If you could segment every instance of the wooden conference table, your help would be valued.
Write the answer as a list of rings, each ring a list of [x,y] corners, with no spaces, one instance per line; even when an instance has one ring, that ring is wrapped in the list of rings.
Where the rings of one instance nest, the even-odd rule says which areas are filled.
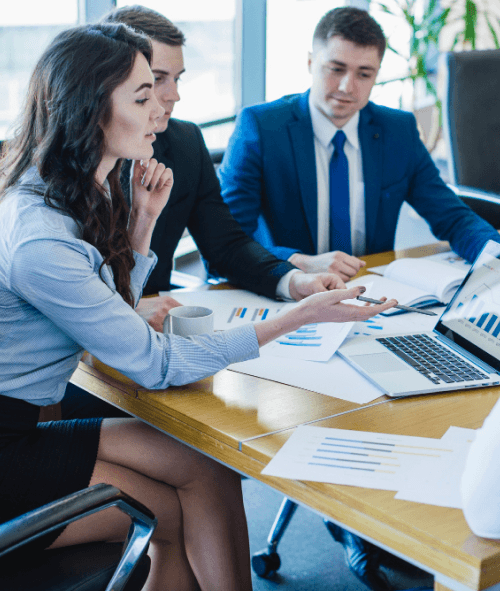
[[[469,529],[460,510],[395,500],[393,492],[311,482],[302,482],[260,475],[262,470],[297,426],[312,422],[317,426],[440,438],[451,425],[474,429],[480,427],[500,395],[500,387],[392,400],[384,396],[369,404],[360,405],[301,389],[227,370],[190,385],[159,391],[147,390],[90,356],[86,356],[73,376],[73,383],[123,409],[250,477],[259,480],[289,497],[434,574],[436,590],[486,589],[500,582],[500,543],[476,537]],[[423,256],[449,249],[446,242],[420,248],[366,256],[367,267],[384,264],[402,256]]]

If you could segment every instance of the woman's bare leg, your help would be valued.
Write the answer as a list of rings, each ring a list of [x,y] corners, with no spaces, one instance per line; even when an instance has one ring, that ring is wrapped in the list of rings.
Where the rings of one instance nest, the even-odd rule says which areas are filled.
[[[140,501],[154,513],[159,521],[150,544],[151,569],[144,591],[176,590],[191,591],[200,590],[186,555],[183,536],[182,511],[179,499],[174,488],[124,467],[98,460],[89,486],[104,482],[115,486]],[[120,542],[125,540],[130,524],[130,518],[117,508],[105,510],[70,524],[50,547],[54,548],[95,541]]]
[[[91,483],[110,482],[144,503],[160,518],[156,508],[159,503],[155,493],[146,495],[142,489],[135,492],[129,485],[129,480],[118,470],[109,475],[110,466],[121,467],[155,481],[161,486],[173,487],[180,504],[183,541],[190,566],[203,591],[251,590],[250,560],[246,520],[243,507],[240,478],[237,474],[138,420],[132,419],[111,419],[103,421],[98,456],[99,461]],[[82,520],[67,528],[56,542],[67,546],[63,536],[73,530]],[[167,535],[159,532],[154,536],[166,542],[170,542]],[[159,574],[162,568],[155,558],[155,571]],[[152,554],[162,554],[159,543]],[[96,471],[101,462],[103,471]],[[147,587],[149,591],[161,587]],[[165,580],[163,589],[169,588]],[[108,479],[114,475],[114,482]],[[161,518],[168,520],[168,515]]]

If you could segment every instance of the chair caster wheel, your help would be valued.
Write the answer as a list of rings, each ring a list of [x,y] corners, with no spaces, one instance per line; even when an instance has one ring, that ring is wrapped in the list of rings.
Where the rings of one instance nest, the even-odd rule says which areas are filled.
[[[275,552],[267,553],[269,551],[265,550],[253,555],[251,560],[253,571],[260,577],[265,578],[274,574],[280,567],[281,563],[279,555]]]

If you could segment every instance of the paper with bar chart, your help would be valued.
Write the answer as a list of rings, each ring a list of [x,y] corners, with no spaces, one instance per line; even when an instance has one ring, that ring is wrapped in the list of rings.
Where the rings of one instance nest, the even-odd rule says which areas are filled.
[[[418,313],[413,312],[390,317],[384,316],[379,314],[363,322],[356,322],[350,332],[347,338],[352,338],[358,336],[380,336],[400,334],[406,334],[414,332],[431,332],[435,325],[437,317],[423,315]],[[438,307],[431,307],[427,310],[435,311],[438,315],[442,312],[442,308]]]
[[[272,318],[283,312],[296,306],[296,302],[280,302],[242,290],[214,290],[212,291],[182,292],[169,292],[168,294],[184,305],[197,305],[209,307],[214,311],[214,330],[224,330],[250,323],[255,323]],[[319,323],[304,326],[291,333],[285,335],[261,348],[261,356],[273,356],[314,361],[328,361],[342,343],[352,327],[354,323]]]
[[[341,345],[350,331],[354,323],[317,323],[305,325],[293,332],[282,336],[261,348],[261,356],[286,357],[292,359],[299,359],[313,361],[328,361]]]
[[[289,307],[295,305],[295,302],[291,303],[281,302],[243,290],[213,290],[211,291],[202,291],[184,292],[180,291],[170,292],[161,292],[161,295],[169,295],[184,305],[193,305],[206,306],[214,311],[214,330],[224,330],[252,322],[257,322],[271,318],[284,311]]]
[[[449,309],[442,317],[443,324],[496,358],[500,359],[500,260],[488,257],[479,268],[475,268],[473,273],[456,298]]]
[[[451,426],[439,442],[454,450],[451,460],[448,456],[443,456],[439,462],[433,462],[431,466],[427,463],[422,463],[413,469],[409,481],[397,493],[394,498],[398,499],[455,508],[462,508],[462,501],[460,491],[461,478],[464,470],[469,449],[475,437],[475,430]]]
[[[307,426],[302,426],[297,428],[291,436],[262,472],[262,474],[298,480],[311,481],[357,486],[384,490],[397,491],[407,485],[416,466],[424,464],[428,466],[441,465],[451,462],[453,457],[453,446],[437,439]]]

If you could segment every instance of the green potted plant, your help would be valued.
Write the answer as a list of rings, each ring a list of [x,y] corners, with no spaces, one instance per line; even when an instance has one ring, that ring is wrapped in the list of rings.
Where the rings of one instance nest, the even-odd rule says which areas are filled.
[[[410,109],[415,112],[417,105],[417,88],[424,88],[426,93],[432,97],[435,106],[431,124],[425,138],[427,148],[431,151],[436,147],[441,127],[441,104],[437,88],[437,66],[429,64],[439,49],[446,51],[476,49],[480,27],[487,33],[489,46],[500,49],[500,18],[488,8],[487,0],[429,0],[423,4],[422,0],[387,0],[372,2],[371,6],[378,7],[382,12],[393,16],[404,22],[409,31],[410,36],[409,51],[405,54],[393,47],[389,36],[388,49],[404,59],[407,64],[406,71],[398,77],[381,80],[378,84],[386,85],[396,82],[405,82],[410,84],[412,88]],[[448,32],[448,41],[443,42],[444,34]]]

